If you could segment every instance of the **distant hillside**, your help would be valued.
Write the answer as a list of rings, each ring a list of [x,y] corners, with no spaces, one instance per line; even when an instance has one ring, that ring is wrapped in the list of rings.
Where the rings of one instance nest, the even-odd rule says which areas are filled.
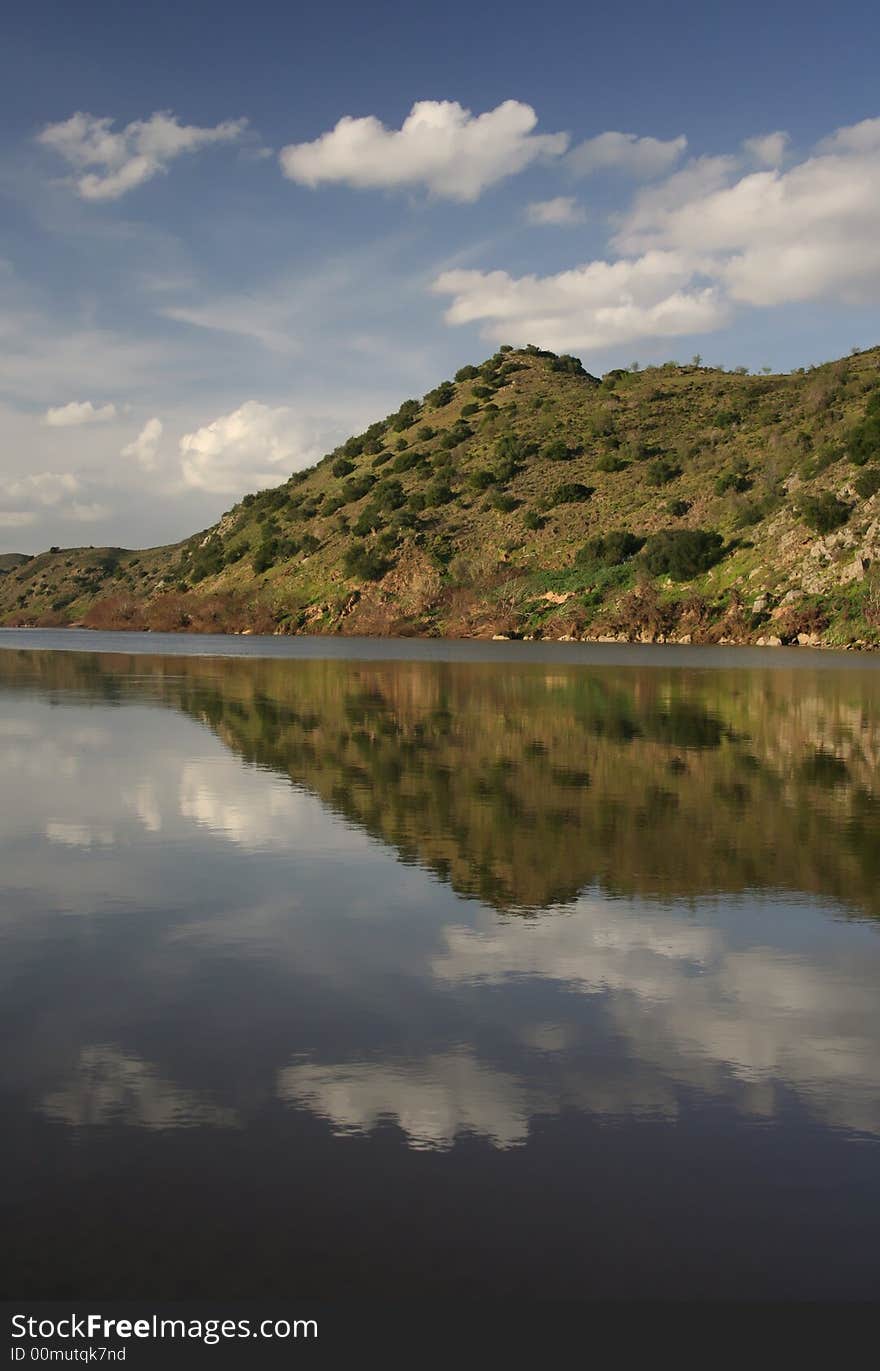
[[[87,624],[94,627],[402,635],[599,637],[647,640],[769,642],[880,646],[880,348],[793,374],[754,376],[677,363],[592,378],[576,359],[532,349],[504,349],[382,420],[275,489],[247,496],[214,526],[177,545],[137,552],[116,548],[71,549],[40,554],[0,576],[0,622],[8,624]]]
[[[0,554],[0,574],[4,574],[26,563],[30,558],[28,554],[12,553]]]

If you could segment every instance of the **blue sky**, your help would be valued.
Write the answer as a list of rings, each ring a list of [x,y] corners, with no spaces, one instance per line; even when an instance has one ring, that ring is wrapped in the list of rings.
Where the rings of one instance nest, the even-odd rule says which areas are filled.
[[[710,364],[791,369],[880,342],[880,101],[877,90],[878,10],[866,4],[692,4],[421,5],[168,4],[34,4],[6,13],[0,64],[0,548],[168,541],[209,523],[247,489],[282,479],[347,435],[507,340],[577,353],[590,370],[700,355]]]

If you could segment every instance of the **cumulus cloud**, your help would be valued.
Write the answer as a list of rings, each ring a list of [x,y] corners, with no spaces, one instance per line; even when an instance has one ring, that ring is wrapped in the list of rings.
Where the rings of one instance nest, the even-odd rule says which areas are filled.
[[[603,170],[619,171],[636,179],[650,179],[668,172],[683,154],[687,146],[687,139],[684,135],[668,140],[663,140],[614,131],[608,131],[584,141],[572,150],[567,159],[568,168],[576,175],[583,176]]]
[[[119,131],[113,131],[113,119],[78,111],[65,121],[46,126],[36,140],[57,153],[78,173],[74,182],[78,194],[86,200],[114,200],[167,170],[169,163],[181,155],[213,144],[233,142],[241,137],[247,125],[246,119],[229,120],[212,127],[181,125],[173,112],[159,111],[144,120],[135,120]]]
[[[163,432],[163,426],[161,421],[157,416],[148,420],[136,438],[122,448],[120,453],[121,457],[134,458],[147,470],[155,469],[158,448]]]
[[[526,208],[525,215],[526,221],[532,226],[567,226],[584,222],[586,215],[583,208],[574,197],[560,196],[549,200],[530,203]]]
[[[311,187],[334,182],[361,188],[423,186],[439,196],[459,201],[474,201],[488,187],[523,170],[538,158],[562,156],[568,145],[568,134],[534,134],[537,116],[533,107],[511,99],[477,117],[455,101],[417,101],[399,130],[389,130],[376,117],[344,117],[331,129],[312,142],[287,145],[278,156],[284,176]]]
[[[65,427],[107,422],[117,417],[115,404],[109,403],[99,408],[93,405],[91,401],[78,402],[74,401],[62,406],[48,409],[44,417],[44,423],[52,427]]]
[[[744,140],[743,148],[748,156],[763,166],[771,168],[779,166],[783,160],[790,140],[787,132],[781,131],[776,131],[771,133]]]
[[[0,496],[11,501],[46,506],[54,506],[76,495],[80,489],[80,480],[72,473],[60,473],[45,471],[22,477],[8,478],[0,478]]]
[[[454,297],[445,317],[451,325],[482,321],[484,336],[497,341],[503,337],[517,345],[533,341],[556,350],[587,349],[649,337],[673,337],[717,328],[723,321],[726,309],[714,286],[693,286],[693,268],[682,254],[652,250],[636,260],[598,261],[550,276],[515,278],[502,271],[457,270],[444,273],[434,282],[434,291]]]
[[[180,449],[183,477],[188,486],[217,493],[235,494],[280,483],[291,471],[311,465],[324,452],[320,426],[295,414],[289,407],[272,407],[250,400],[238,409],[180,438]]]
[[[766,306],[821,299],[853,304],[880,299],[880,118],[841,129],[817,145],[813,155],[783,171],[777,166],[745,172],[743,158],[724,156],[695,159],[654,186],[639,189],[627,213],[619,218],[610,245],[618,260],[594,260],[553,275],[514,277],[503,271],[455,270],[441,274],[432,289],[453,299],[445,317],[450,324],[482,323],[484,337],[516,343],[533,342],[556,349],[590,350],[634,341],[703,333],[724,325],[736,305]],[[787,136],[778,131],[752,140],[745,147],[751,158],[767,165],[784,157]]]
[[[776,169],[735,176],[730,166],[714,168],[723,184],[679,185],[674,195],[640,197],[622,225],[614,243],[622,251],[673,250],[687,255],[696,269],[711,274],[735,301],[762,306],[824,298],[855,302],[880,295],[880,120],[871,120],[839,131],[820,144],[814,155],[783,172]]]

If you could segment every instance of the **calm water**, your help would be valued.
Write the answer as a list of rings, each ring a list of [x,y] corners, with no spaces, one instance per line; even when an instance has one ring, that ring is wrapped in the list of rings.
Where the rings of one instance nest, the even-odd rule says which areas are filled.
[[[49,651],[96,643],[93,635],[1,633],[0,638],[0,927],[3,1289],[20,1296],[375,1295],[876,1297],[880,1202],[880,663],[853,656],[487,645],[223,642],[236,657],[205,657],[205,640],[101,637],[102,651]]]

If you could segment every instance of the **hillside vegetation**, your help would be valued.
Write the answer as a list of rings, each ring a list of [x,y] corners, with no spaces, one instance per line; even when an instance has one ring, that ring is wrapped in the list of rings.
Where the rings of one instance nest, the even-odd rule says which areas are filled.
[[[756,376],[676,363],[591,377],[576,359],[529,348],[503,349],[479,366],[467,366],[419,400],[414,399],[277,488],[246,496],[213,527],[171,547],[132,551],[119,548],[53,549],[0,573],[0,623],[165,630],[632,639],[646,641],[718,641],[880,647],[880,348],[793,374]]]

